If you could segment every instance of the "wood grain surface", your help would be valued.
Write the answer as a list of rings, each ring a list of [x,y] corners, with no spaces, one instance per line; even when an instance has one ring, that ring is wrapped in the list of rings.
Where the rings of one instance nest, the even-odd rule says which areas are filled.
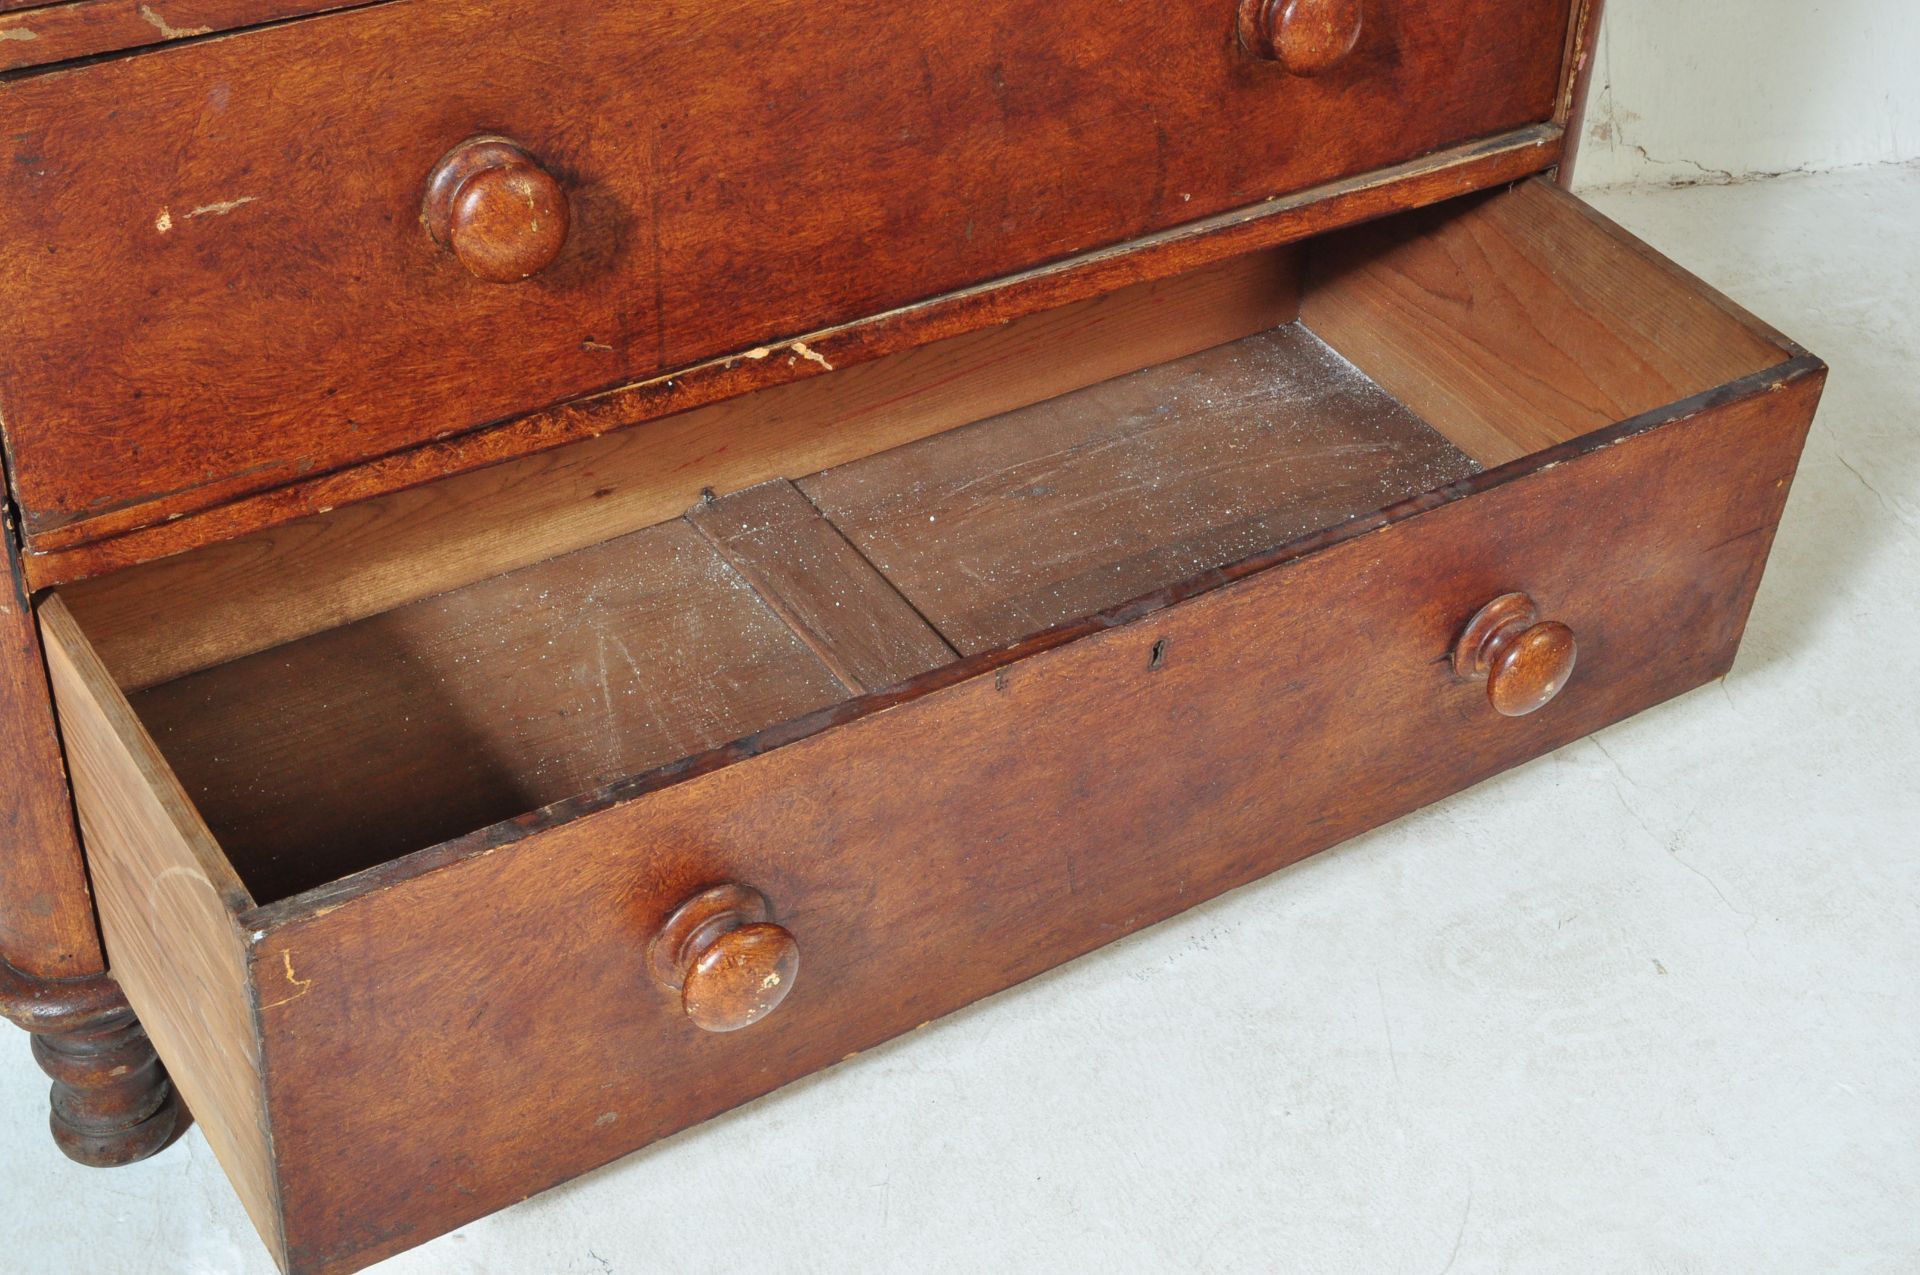
[[[143,687],[678,517],[711,489],[725,495],[779,477],[802,475],[1286,323],[1296,315],[1300,262],[1294,249],[1249,254],[976,332],[419,488],[399,492],[218,545],[63,588],[61,592],[123,687]]]
[[[1544,179],[1504,191],[1330,237],[1313,245],[1301,313],[1303,321],[1385,388],[1484,464],[1497,464],[1738,379],[1791,357],[1789,343]]]
[[[252,959],[263,982],[291,963],[309,983],[301,996],[262,1012],[292,1264],[310,1275],[349,1270],[563,1180],[1721,674],[1733,655],[1822,378],[1807,358],[1723,394],[1459,484],[1439,507],[1358,528],[1304,558],[1248,565],[1252,574],[1175,607],[1107,618],[1069,642],[1005,662],[982,658],[896,696],[872,696],[701,765],[630,783],[247,918],[263,934]],[[748,1032],[701,1033],[646,975],[646,942],[669,910],[704,885],[748,880],[774,898],[807,963],[784,1006]],[[1549,708],[1522,720],[1495,714],[1481,684],[1455,680],[1446,659],[1459,627],[1487,600],[1519,584],[1583,634],[1583,673]],[[350,1087],[311,1084],[329,1074],[367,1077]]]
[[[953,661],[957,653],[813,504],[791,483],[780,479],[721,499],[702,501],[686,518],[742,576],[851,693],[883,690]]]
[[[67,0],[19,0],[0,4],[0,73],[126,50],[145,48],[332,9],[355,7],[355,0]]]
[[[732,2],[686,0],[664,7],[507,0],[490,6],[399,4],[353,10],[0,83],[8,128],[0,152],[0,261],[15,301],[0,313],[0,364],[24,526],[49,549],[153,523],[705,360],[784,346],[798,336],[1552,117],[1569,16],[1568,0],[1406,0],[1384,7],[1349,60],[1310,80],[1246,56],[1235,37],[1232,6],[1212,0],[1116,6],[1101,0],[1012,0],[985,23],[972,10],[921,0],[865,0],[829,6],[771,0],[745,25]],[[527,285],[480,284],[427,237],[418,220],[427,175],[446,150],[479,131],[513,138],[570,191],[574,228],[562,257]]]
[[[726,356],[561,403],[514,419],[323,474],[172,514],[157,523],[146,505],[101,515],[29,538],[25,572],[34,588],[50,587],[218,543],[319,513],[747,394],[804,380],[1147,281],[1164,279],[1248,252],[1293,243],[1320,232],[1526,177],[1552,166],[1561,152],[1562,131],[1540,124],[1107,248],[1075,256],[893,311],[825,329],[771,348],[767,357]],[[800,355],[801,343],[819,359]]]
[[[281,1235],[279,1201],[261,1071],[260,1040],[243,936],[234,918],[254,902],[167,764],[58,597],[39,608],[49,665],[113,973],[262,1236],[277,1252]],[[298,982],[294,969],[287,965],[275,986]]]
[[[682,521],[617,539],[174,681],[135,695],[134,706],[255,896],[273,900],[763,729],[845,698],[849,692],[714,548]]]
[[[688,516],[139,691],[134,704],[257,898],[277,899],[877,689],[1084,616],[1466,476],[1476,467],[1311,336],[1292,325],[880,454],[794,484],[778,481],[698,504]]]
[[[887,479],[848,485],[846,538],[939,629],[943,580],[915,595],[912,555],[889,564],[886,537],[928,509],[954,562],[983,546],[1020,570],[951,572],[984,609],[1019,596],[1017,632],[885,690],[855,666],[891,649],[829,622],[828,591],[770,605],[755,594],[795,588],[777,525],[828,554],[816,480],[717,498],[685,520],[630,534],[155,686],[127,705],[60,597],[41,608],[87,836],[108,846],[101,912],[142,1014],[215,1025],[162,1051],[191,1069],[262,1232],[300,1275],[340,1274],[432,1237],[1721,674],[1734,657],[1826,369],[1543,183],[1421,222],[1430,238],[1472,244],[1411,268],[1404,236],[1376,235],[1308,278],[1327,297],[1355,276],[1385,281],[1341,299],[1378,323],[1332,313],[1412,365],[1426,359],[1443,409],[1500,349],[1536,383],[1523,394],[1492,377],[1482,433],[1504,439],[1535,398],[1564,437],[1481,472],[1298,325],[847,464]],[[764,893],[806,965],[783,1005],[744,1032],[704,1032],[649,970],[649,950],[670,913],[706,889],[730,882]],[[1511,719],[1451,659],[1471,619],[1497,597],[1520,592],[1579,637],[1578,675],[1536,713]],[[1626,420],[1580,421],[1626,403],[1636,358],[1676,391],[1718,367],[1729,377]],[[1048,613],[1027,601],[1076,528],[1096,545],[1065,577],[1097,582]],[[1401,314],[1475,297],[1449,347]],[[1369,495],[1293,528],[1284,514],[1346,484]],[[610,680],[605,635],[644,637],[645,656]],[[1421,454],[1448,472],[1367,487]],[[1662,289],[1694,326],[1663,345]],[[880,588],[842,555],[834,568],[847,589]],[[968,484],[1000,491],[973,509]],[[1198,548],[1152,563],[1182,537]]]
[[[0,958],[22,973],[40,979],[72,979],[100,973],[105,967],[52,706],[39,632],[21,569],[16,531],[9,515],[0,529],[0,553],[5,555],[5,578],[0,581],[0,817]]]
[[[804,479],[800,488],[958,650],[970,654],[1000,647],[1459,479],[1476,470],[1474,464],[1305,329],[1292,324]]]
[[[1578,9],[1569,30],[1569,50],[1564,74],[1563,103],[1555,117],[1565,125],[1567,144],[1554,179],[1563,189],[1572,189],[1581,150],[1586,140],[1586,121],[1591,101],[1591,86],[1598,59],[1599,42],[1606,5],[1604,0],[1586,0]]]

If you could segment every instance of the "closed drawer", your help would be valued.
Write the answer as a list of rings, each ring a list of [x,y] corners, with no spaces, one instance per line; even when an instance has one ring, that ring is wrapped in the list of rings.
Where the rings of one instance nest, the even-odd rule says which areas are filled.
[[[1824,376],[1823,368],[1549,186],[1533,184],[1311,245],[1270,274],[1295,323],[842,465],[706,500],[684,517],[132,692],[115,685],[79,607],[54,597],[40,613],[112,965],[271,1246],[291,1271],[345,1271],[448,1230],[1721,674],[1732,659]]]
[[[1378,0],[1334,6],[1362,23],[1352,52],[1310,77],[1242,49],[1235,0],[1023,0],[986,9],[918,1],[561,5],[525,1],[486,5],[385,4],[0,85],[7,127],[0,173],[0,261],[10,293],[0,324],[0,389],[25,532],[49,549],[135,528],[723,354],[768,358],[781,341],[1058,258],[1552,116],[1569,0]],[[467,139],[507,137],[522,151],[485,150],[445,188],[443,249],[422,220],[430,173]],[[462,261],[488,274],[536,273],[518,285],[478,279]]]

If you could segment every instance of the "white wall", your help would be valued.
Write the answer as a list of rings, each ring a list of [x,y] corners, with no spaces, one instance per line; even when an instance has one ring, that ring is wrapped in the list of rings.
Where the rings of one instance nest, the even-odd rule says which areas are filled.
[[[1583,146],[1575,176],[1579,186],[1724,182],[1759,176],[1920,158],[1920,0],[1608,0]]]

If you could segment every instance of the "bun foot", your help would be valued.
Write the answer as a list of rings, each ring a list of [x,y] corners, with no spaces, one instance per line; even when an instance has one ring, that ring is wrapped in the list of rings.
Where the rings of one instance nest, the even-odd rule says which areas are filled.
[[[169,1144],[184,1124],[180,1102],[145,1033],[116,983],[104,975],[74,980],[35,980],[0,960],[0,1013],[33,1035],[32,1050],[36,1061],[52,1080],[50,1126],[55,1143],[71,1160],[93,1167],[117,1167],[145,1160]]]
[[[52,1080],[50,1126],[55,1143],[71,1160],[93,1167],[116,1167],[144,1160],[168,1145],[180,1125],[180,1105],[172,1085],[143,1029],[129,1009],[121,1022],[95,1031],[36,1036],[32,1043],[34,1058]]]

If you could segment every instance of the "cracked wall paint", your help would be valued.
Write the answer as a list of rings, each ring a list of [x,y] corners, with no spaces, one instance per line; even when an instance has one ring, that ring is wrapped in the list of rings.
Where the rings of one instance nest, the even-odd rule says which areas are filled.
[[[1831,6],[1790,5],[1781,0],[1698,0],[1679,6],[1667,0],[1608,0],[1577,176],[1578,185],[1716,185],[1874,163],[1903,163],[1920,159],[1920,80],[1909,69],[1920,57],[1920,7],[1907,0],[1855,0],[1840,11]]]

